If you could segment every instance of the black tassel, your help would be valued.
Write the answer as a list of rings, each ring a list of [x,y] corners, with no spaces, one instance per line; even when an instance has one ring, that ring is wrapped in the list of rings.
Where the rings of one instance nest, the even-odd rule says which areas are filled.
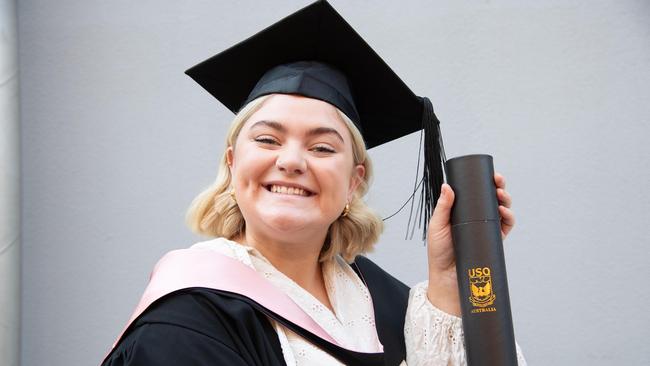
[[[440,123],[434,112],[432,103],[427,97],[420,98],[423,106],[422,121],[422,128],[424,139],[420,138],[420,152],[424,144],[424,157],[422,181],[420,183],[420,194],[415,215],[414,222],[419,222],[418,228],[422,228],[422,239],[426,241],[428,223],[439,198],[441,186],[444,182],[443,164],[446,160],[440,127]],[[411,226],[413,215],[413,210],[414,200],[412,200],[407,229],[407,236],[412,237],[416,225]],[[420,161],[419,155],[416,176],[416,183],[419,171]]]

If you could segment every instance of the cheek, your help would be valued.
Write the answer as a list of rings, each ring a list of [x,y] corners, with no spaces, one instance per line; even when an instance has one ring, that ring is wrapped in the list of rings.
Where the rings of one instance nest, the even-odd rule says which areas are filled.
[[[252,152],[249,150],[243,149],[237,152],[235,163],[231,171],[233,179],[233,184],[239,189],[245,189],[254,181],[258,180],[273,164],[273,160],[268,155],[261,152]]]
[[[322,183],[322,189],[326,189],[331,199],[335,199],[337,203],[340,200],[346,200],[351,176],[350,169],[346,166],[342,166],[342,164],[333,164],[321,170],[319,182],[320,180]]]

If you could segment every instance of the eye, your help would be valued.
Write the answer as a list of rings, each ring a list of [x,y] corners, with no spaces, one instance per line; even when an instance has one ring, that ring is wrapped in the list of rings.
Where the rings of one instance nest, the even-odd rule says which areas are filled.
[[[264,144],[279,145],[279,142],[275,139],[271,137],[267,136],[262,136],[254,138],[254,141],[260,143]]]
[[[322,153],[336,153],[336,151],[330,147],[326,145],[317,145],[312,148],[312,151],[314,151]]]

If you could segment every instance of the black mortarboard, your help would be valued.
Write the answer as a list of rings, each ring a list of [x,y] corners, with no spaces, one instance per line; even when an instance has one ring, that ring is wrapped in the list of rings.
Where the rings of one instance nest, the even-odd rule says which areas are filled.
[[[349,24],[338,14],[330,4],[323,0],[314,3],[294,13],[245,40],[187,70],[186,73],[226,106],[235,113],[252,100],[260,96],[273,93],[296,94],[323,100],[336,106],[354,122],[363,135],[367,148],[371,148],[420,130],[424,128],[424,180],[419,206],[420,218],[425,226],[437,201],[443,178],[441,161],[445,159],[440,137],[439,124],[429,99],[416,96]]]

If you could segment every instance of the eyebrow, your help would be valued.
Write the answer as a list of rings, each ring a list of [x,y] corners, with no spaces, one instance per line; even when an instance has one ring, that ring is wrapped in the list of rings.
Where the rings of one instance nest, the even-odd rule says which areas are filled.
[[[251,129],[255,128],[259,126],[266,126],[276,130],[280,132],[286,132],[286,128],[281,124],[278,122],[265,120],[261,120],[259,121],[254,123],[250,128]]]
[[[336,129],[328,127],[318,127],[308,131],[306,135],[310,137],[327,134],[335,135],[340,141],[344,143],[344,139],[341,135]],[[275,121],[261,120],[254,123],[250,128],[252,129],[259,126],[266,126],[278,131],[282,133],[287,133],[287,128],[280,123]]]

